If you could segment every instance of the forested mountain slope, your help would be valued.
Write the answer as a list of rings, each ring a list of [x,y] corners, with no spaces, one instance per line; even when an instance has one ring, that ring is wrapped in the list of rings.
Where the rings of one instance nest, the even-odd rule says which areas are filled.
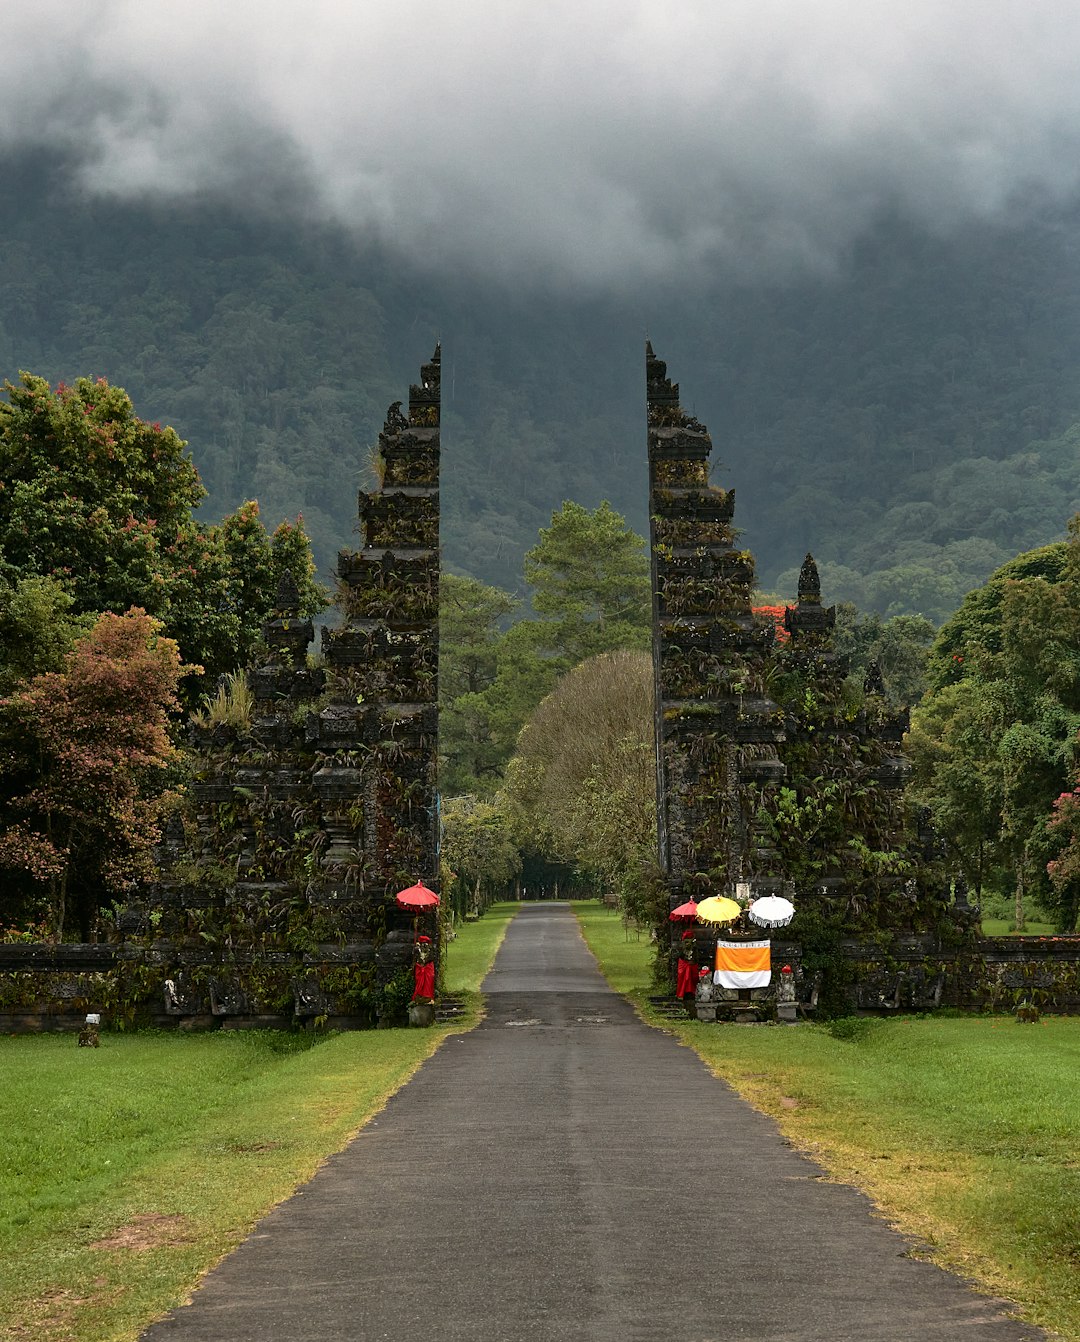
[[[962,237],[934,238],[890,218],[864,239],[834,274],[615,294],[544,292],[523,275],[520,287],[484,286],[439,270],[410,271],[399,258],[282,211],[279,217],[249,216],[211,201],[132,205],[72,197],[60,163],[34,159],[4,163],[0,196],[0,375],[26,368],[51,379],[102,374],[129,390],[141,415],[173,424],[186,439],[218,514],[255,495],[268,524],[301,511],[325,569],[337,548],[354,543],[355,494],[388,403],[401,397],[437,337],[444,345],[444,545],[449,566],[509,588],[521,587],[521,555],[565,497],[591,507],[606,497],[639,529],[645,528],[643,345],[647,333],[683,387],[683,399],[712,429],[722,482],[738,490],[737,515],[765,586],[793,587],[792,569],[810,548],[821,561],[826,595],[889,612],[915,610],[942,619],[975,584],[1018,551],[1056,539],[1080,502],[1080,314],[1075,216],[1057,217],[1038,227],[969,229]]]

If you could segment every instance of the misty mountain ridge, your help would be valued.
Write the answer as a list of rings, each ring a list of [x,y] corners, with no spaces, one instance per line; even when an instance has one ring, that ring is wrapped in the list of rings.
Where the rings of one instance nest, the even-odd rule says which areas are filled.
[[[6,161],[0,205],[0,371],[10,379],[23,367],[51,380],[101,374],[127,388],[143,418],[171,423],[188,441],[217,516],[254,495],[269,525],[302,512],[324,572],[338,549],[357,545],[355,498],[388,404],[402,397],[437,339],[443,340],[443,543],[447,567],[514,590],[521,588],[521,556],[566,497],[591,507],[606,497],[641,532],[647,527],[643,355],[646,334],[682,388],[682,401],[713,433],[716,481],[737,490],[736,520],[756,558],[761,586],[792,598],[797,567],[808,548],[821,563],[824,596],[888,613],[918,611],[939,620],[996,567],[1024,549],[1058,538],[1080,503],[1080,308],[1076,243],[1080,208],[1047,209],[1039,223],[979,223],[942,237],[895,214],[884,214],[825,272],[682,285],[646,280],[631,293],[557,291],[523,269],[513,285],[407,263],[383,244],[362,244],[336,226],[243,212],[208,198],[135,203],[73,195],[58,162],[37,157]]]

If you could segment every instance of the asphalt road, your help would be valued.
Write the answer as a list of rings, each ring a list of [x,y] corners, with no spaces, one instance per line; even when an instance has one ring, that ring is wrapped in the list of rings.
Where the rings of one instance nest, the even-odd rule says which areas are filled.
[[[192,1302],[144,1333],[145,1342],[336,1342],[341,1339],[421,1339],[425,1342],[738,1342],[943,1342],[1017,1342],[1044,1337],[950,1275],[908,1256],[906,1243],[874,1216],[868,1200],[852,1189],[823,1181],[820,1169],[785,1145],[771,1120],[755,1112],[672,1038],[643,1024],[601,978],[565,905],[524,905],[484,985],[489,1013],[478,1029],[449,1039],[371,1124],[209,1276]]]

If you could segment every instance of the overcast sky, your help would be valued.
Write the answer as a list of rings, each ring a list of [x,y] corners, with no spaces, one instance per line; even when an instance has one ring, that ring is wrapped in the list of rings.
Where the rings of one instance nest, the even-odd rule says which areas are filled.
[[[57,145],[75,156],[86,189],[136,195],[220,190],[264,207],[290,189],[307,208],[446,265],[624,289],[640,279],[688,280],[709,270],[764,270],[828,263],[878,210],[897,205],[936,227],[1031,209],[1076,193],[1080,171],[1080,5],[1062,0],[471,0],[172,0],[0,0],[4,54],[0,96],[0,145]]]

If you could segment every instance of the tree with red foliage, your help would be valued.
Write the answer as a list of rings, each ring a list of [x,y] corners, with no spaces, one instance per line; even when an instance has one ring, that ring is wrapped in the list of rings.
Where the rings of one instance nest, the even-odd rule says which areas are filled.
[[[136,879],[149,875],[166,770],[177,754],[168,732],[169,715],[178,709],[177,686],[185,671],[176,642],[162,635],[162,624],[137,607],[123,615],[103,614],[67,656],[64,671],[36,675],[22,690],[0,701],[0,774],[5,779],[0,801],[0,868],[6,869],[4,909],[8,921],[30,914],[44,918],[52,940],[61,941],[71,920],[77,922],[82,940],[89,940],[99,908],[120,895]]]
[[[773,605],[753,606],[753,614],[760,619],[769,621],[773,624],[776,634],[776,640],[779,645],[788,642],[790,635],[784,624],[784,618],[787,607],[783,604]]]

